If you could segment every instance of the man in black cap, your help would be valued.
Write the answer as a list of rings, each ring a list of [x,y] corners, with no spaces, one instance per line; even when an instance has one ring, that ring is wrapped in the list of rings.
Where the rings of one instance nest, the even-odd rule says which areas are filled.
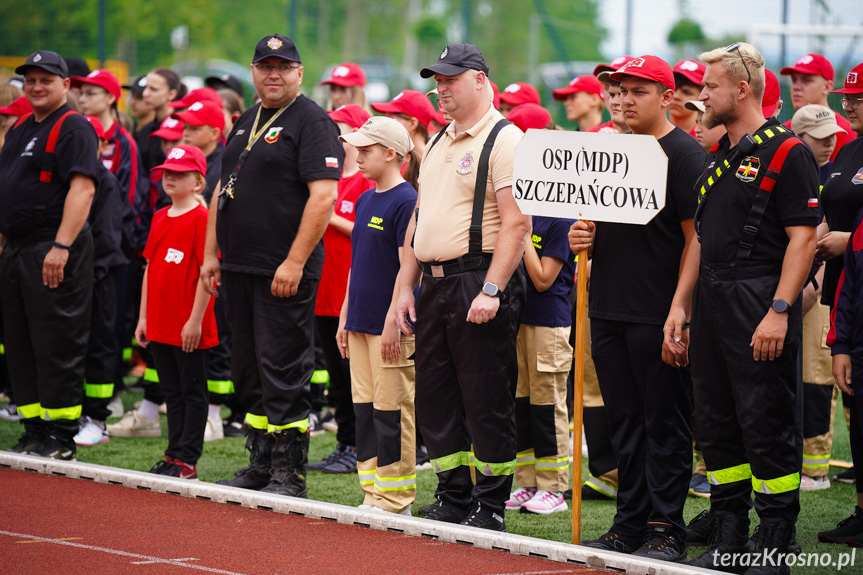
[[[257,45],[250,70],[262,102],[246,111],[234,125],[223,153],[221,185],[211,202],[205,259],[200,276],[210,294],[217,296],[212,282],[225,287],[233,336],[232,377],[239,398],[248,411],[245,422],[251,464],[235,477],[218,483],[306,498],[306,473],[310,403],[308,385],[314,368],[313,327],[315,297],[324,259],[322,237],[335,203],[344,154],[337,126],[321,108],[298,92],[304,74],[299,53],[291,39],[277,34],[264,37]]]
[[[437,505],[426,518],[505,532],[503,514],[516,464],[516,438],[513,396],[517,378],[516,338],[525,295],[525,277],[521,262],[525,237],[531,221],[520,212],[511,192],[514,149],[523,135],[490,105],[493,94],[488,77],[489,69],[481,52],[469,43],[446,46],[436,64],[420,71],[423,78],[434,76],[444,112],[454,120],[426,150],[420,172],[417,215],[405,235],[416,243],[405,242],[396,315],[400,329],[407,334],[413,330],[407,318],[421,326],[417,333],[416,374],[416,415],[438,478]],[[413,293],[422,269],[423,276],[417,305]],[[470,467],[476,469],[476,486],[471,483]],[[490,154],[480,154],[490,144]]]
[[[37,51],[15,72],[24,76],[25,94],[33,109],[32,115],[25,116],[8,132],[0,158],[0,299],[3,305],[4,333],[15,335],[6,339],[8,370],[25,433],[10,451],[63,459],[75,458],[74,440],[82,408],[85,357],[89,330],[93,274],[93,243],[87,222],[98,172],[96,135],[91,125],[65,103],[70,84],[66,62],[55,52]]]

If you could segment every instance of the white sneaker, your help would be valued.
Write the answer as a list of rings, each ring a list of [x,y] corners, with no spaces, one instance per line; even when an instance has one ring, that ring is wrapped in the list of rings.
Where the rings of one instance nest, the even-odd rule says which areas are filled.
[[[562,493],[554,493],[539,489],[529,501],[521,505],[521,511],[542,514],[548,514],[567,511],[568,507]]]
[[[120,421],[114,424],[108,425],[106,428],[109,435],[115,437],[161,437],[161,432],[160,421],[147,419],[139,415],[135,409],[126,413]]]
[[[828,477],[825,476],[821,477],[810,477],[805,475],[801,475],[800,491],[812,491],[825,490],[831,488],[831,483]]]
[[[124,408],[123,404],[119,396],[111,400],[108,405],[108,409],[110,413],[109,417],[122,417],[124,414]]]
[[[0,409],[0,420],[11,421],[18,421],[20,417],[17,411],[17,406],[13,404],[8,404]]]
[[[159,413],[162,415],[167,415],[167,410],[166,403],[162,402],[159,406]],[[142,404],[142,401],[138,401],[133,404],[134,409],[139,409]]]
[[[104,443],[108,443],[110,440],[105,430],[105,423],[100,421],[95,420],[88,416],[84,416],[81,420],[81,425],[78,434],[75,435],[74,440],[75,444],[79,446],[91,446]]]
[[[520,508],[525,503],[531,500],[531,499],[538,490],[534,487],[519,487],[513,492],[511,494],[510,498],[505,502],[505,510],[515,510]]]
[[[224,430],[222,421],[219,416],[213,417],[208,416],[205,429],[204,442],[209,442],[224,439]]]
[[[398,512],[389,511],[375,505],[368,505],[362,504],[358,508],[376,512],[394,514],[405,516],[412,516],[412,504],[408,504],[405,508]]]

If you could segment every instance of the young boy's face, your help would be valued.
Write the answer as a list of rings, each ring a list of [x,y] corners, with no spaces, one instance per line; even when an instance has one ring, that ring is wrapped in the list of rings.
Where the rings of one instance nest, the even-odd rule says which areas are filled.
[[[807,134],[802,134],[801,139],[808,144],[814,153],[819,166],[820,167],[825,165],[829,160],[836,145],[836,134],[820,139]]]

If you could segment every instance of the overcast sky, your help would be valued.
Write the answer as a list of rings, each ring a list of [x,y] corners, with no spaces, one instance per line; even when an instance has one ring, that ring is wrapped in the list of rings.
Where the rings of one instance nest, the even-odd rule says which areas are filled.
[[[737,34],[744,40],[752,24],[779,24],[782,17],[782,0],[690,0],[685,3],[689,17],[699,22],[706,36],[710,38],[721,38],[728,34]],[[629,0],[634,8],[632,43],[632,55],[653,54],[671,58],[673,54],[666,41],[668,34],[673,25],[681,16],[681,0]],[[813,0],[788,0],[790,24],[821,23],[831,25],[857,26],[863,31],[863,0],[826,0],[830,12],[825,14]],[[801,36],[790,36],[787,45],[787,57],[791,64],[799,55],[809,52],[821,52],[828,56],[838,68],[845,59],[852,40],[851,36],[840,36],[824,39]],[[609,37],[601,48],[605,57],[610,59],[623,53],[626,45],[624,15],[628,0],[599,0],[601,23],[609,30]],[[771,68],[780,66],[780,41],[777,35],[759,37],[754,43],[765,56]],[[863,61],[863,37],[858,37],[849,58],[848,69]]]

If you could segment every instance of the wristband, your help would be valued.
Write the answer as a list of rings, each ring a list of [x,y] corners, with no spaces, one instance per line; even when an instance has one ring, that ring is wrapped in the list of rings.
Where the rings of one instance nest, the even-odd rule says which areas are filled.
[[[689,329],[691,327],[691,323],[689,322],[685,322],[682,329]]]
[[[70,246],[68,246],[56,241],[55,240],[52,244],[53,247],[59,248],[68,251],[70,250]]]

